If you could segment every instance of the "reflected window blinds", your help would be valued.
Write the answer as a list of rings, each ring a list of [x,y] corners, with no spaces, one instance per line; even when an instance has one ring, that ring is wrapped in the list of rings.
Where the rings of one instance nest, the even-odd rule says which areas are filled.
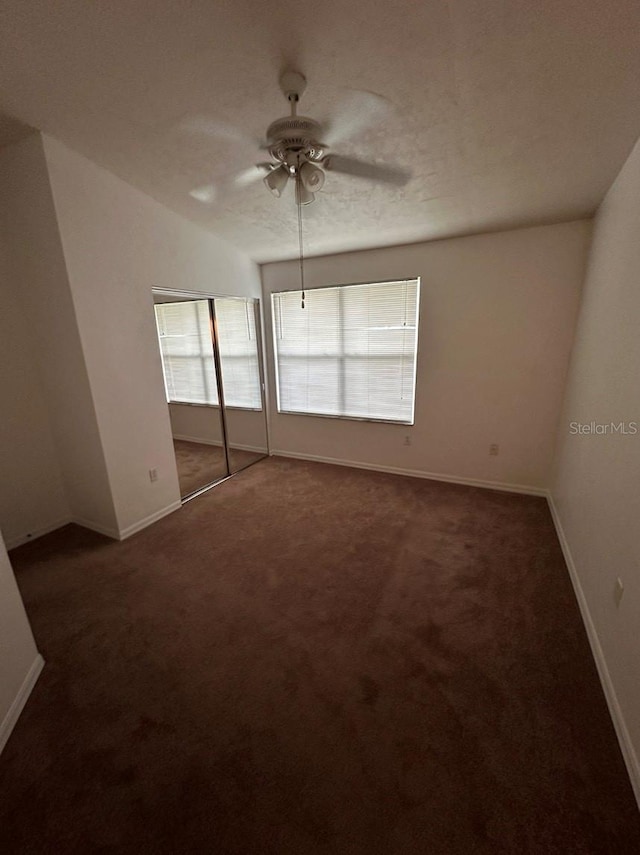
[[[208,300],[156,304],[155,309],[167,398],[168,402],[219,405],[211,336],[209,306]],[[229,407],[260,410],[262,406],[260,377],[256,343],[256,324],[253,306],[245,300],[215,299],[215,307],[225,404]]]
[[[256,337],[256,317],[253,304],[247,301],[216,298],[215,307],[225,404],[228,407],[261,410],[262,406],[261,385]]]
[[[167,398],[168,402],[208,404],[217,405],[218,399],[210,324],[208,300],[156,304],[155,309]]]

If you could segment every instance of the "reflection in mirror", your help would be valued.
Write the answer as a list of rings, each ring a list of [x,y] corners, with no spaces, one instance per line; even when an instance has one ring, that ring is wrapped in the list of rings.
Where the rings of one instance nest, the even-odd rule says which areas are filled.
[[[156,320],[181,494],[183,498],[229,475],[226,456],[213,348],[209,299],[194,300],[154,294]]]
[[[263,397],[263,382],[260,355],[259,322],[257,313],[258,303],[254,299],[216,298],[213,302],[224,399],[224,411],[230,472],[237,472],[268,454],[267,431]]]

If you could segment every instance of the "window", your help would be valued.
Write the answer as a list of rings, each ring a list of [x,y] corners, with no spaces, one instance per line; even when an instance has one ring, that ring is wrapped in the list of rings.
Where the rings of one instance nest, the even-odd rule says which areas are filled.
[[[156,304],[155,309],[167,398],[168,402],[181,403],[219,405],[210,324],[209,299]],[[225,402],[226,407],[262,410],[261,386],[256,339],[256,325],[254,307],[251,301],[217,298],[214,302],[218,333],[219,351]]]
[[[209,305],[208,300],[191,301],[156,304],[155,309],[167,397],[168,402],[218,405],[218,399],[210,325]]]
[[[305,292],[305,309],[301,305],[301,291],[273,293],[272,299],[278,404],[278,412],[309,414],[390,421],[413,425],[415,389],[419,280],[412,280],[318,288]]]

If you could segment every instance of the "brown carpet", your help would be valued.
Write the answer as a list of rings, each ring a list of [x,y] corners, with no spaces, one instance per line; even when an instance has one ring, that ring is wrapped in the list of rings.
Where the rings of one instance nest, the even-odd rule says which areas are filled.
[[[72,526],[13,551],[12,558],[36,637],[48,663],[0,760],[0,851],[8,853],[204,853],[275,855],[535,853],[640,853],[640,822],[545,500],[337,467],[271,458],[258,464],[121,544]]]
[[[181,497],[186,496],[228,475],[223,448],[207,444],[175,439],[173,440]],[[229,452],[231,469],[234,473],[240,470],[262,458],[262,454],[232,447]]]

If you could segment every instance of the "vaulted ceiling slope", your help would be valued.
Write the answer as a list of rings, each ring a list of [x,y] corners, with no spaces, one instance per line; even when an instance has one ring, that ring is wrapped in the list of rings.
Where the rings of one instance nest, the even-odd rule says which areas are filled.
[[[297,250],[295,205],[291,192],[278,201],[259,183],[223,194],[210,206],[189,197],[189,190],[210,181],[222,186],[227,177],[265,157],[235,137],[263,138],[268,123],[289,110],[277,84],[283,68],[297,67],[309,80],[300,111],[320,120],[329,117],[352,88],[378,92],[394,104],[382,125],[344,142],[340,153],[408,167],[413,175],[406,187],[372,185],[360,179],[330,173],[318,201],[306,209],[308,251],[318,254],[580,217],[594,211],[640,133],[640,8],[636,0],[448,0],[327,0],[320,6],[280,0],[266,5],[263,0],[116,0],[104,4],[79,0],[4,0],[0,12],[0,110],[57,138],[176,211],[231,241],[259,261],[290,258]],[[213,136],[193,129],[204,116],[222,130]]]

